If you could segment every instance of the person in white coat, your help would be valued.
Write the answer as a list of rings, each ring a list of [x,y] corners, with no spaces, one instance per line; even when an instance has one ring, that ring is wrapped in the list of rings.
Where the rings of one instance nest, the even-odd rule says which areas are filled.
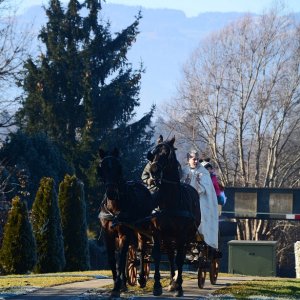
[[[200,235],[203,235],[203,238],[206,243],[213,248],[218,248],[218,228],[219,224],[218,217],[218,205],[216,193],[212,182],[210,174],[206,168],[199,163],[199,155],[197,151],[191,150],[187,155],[187,164],[182,170],[182,176],[181,181],[191,185],[197,190],[199,194],[201,215],[201,222],[198,231]]]

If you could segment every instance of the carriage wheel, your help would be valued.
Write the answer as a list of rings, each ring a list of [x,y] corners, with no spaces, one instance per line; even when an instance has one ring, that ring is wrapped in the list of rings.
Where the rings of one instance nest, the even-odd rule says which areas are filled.
[[[212,285],[216,284],[219,271],[219,259],[215,258],[213,258],[211,262],[210,269],[210,281]]]
[[[136,285],[137,281],[137,269],[136,262],[137,258],[136,251],[134,247],[135,246],[130,245],[128,251],[127,256],[126,269],[127,281],[129,285],[134,286]]]
[[[201,290],[202,289],[204,288],[206,273],[206,269],[200,264],[198,268],[198,286]]]

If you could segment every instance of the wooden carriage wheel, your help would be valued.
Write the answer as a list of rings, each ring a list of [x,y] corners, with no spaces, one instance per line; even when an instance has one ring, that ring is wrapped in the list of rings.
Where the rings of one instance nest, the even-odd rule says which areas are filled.
[[[211,284],[215,285],[217,281],[219,270],[219,260],[218,258],[214,258],[211,260],[210,269],[210,280]]]
[[[136,250],[134,246],[130,244],[127,255],[126,267],[126,271],[127,281],[130,286],[135,286],[137,282],[137,264],[136,266],[137,257]]]

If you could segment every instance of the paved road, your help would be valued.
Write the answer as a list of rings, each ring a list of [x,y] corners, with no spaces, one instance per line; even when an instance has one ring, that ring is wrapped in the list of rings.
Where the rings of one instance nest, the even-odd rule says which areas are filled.
[[[41,289],[26,295],[15,296],[9,299],[16,300],[39,300],[37,299],[46,300],[84,300],[107,299],[109,294],[108,290],[103,289],[103,286],[113,283],[111,279],[96,279],[93,280],[68,284],[47,288]],[[206,281],[204,289],[199,289],[197,285],[197,280],[184,281],[183,287],[184,289],[184,297],[178,298],[176,299],[182,299],[186,300],[193,299],[211,299],[211,293],[217,289],[224,287],[228,284],[252,279],[253,277],[240,276],[238,277],[219,277],[216,285],[211,285],[208,278]],[[132,299],[140,300],[165,299],[173,298],[173,294],[164,289],[162,297],[155,297],[150,294],[146,294],[142,296],[129,297]],[[124,298],[128,298],[128,295],[124,294]]]

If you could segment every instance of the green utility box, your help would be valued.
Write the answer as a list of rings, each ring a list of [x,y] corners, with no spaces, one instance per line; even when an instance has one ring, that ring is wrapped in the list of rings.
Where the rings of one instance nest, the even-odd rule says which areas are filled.
[[[259,276],[276,276],[276,241],[257,241],[237,240],[233,240],[228,242],[229,261],[228,264],[228,272],[233,274],[237,274]]]

